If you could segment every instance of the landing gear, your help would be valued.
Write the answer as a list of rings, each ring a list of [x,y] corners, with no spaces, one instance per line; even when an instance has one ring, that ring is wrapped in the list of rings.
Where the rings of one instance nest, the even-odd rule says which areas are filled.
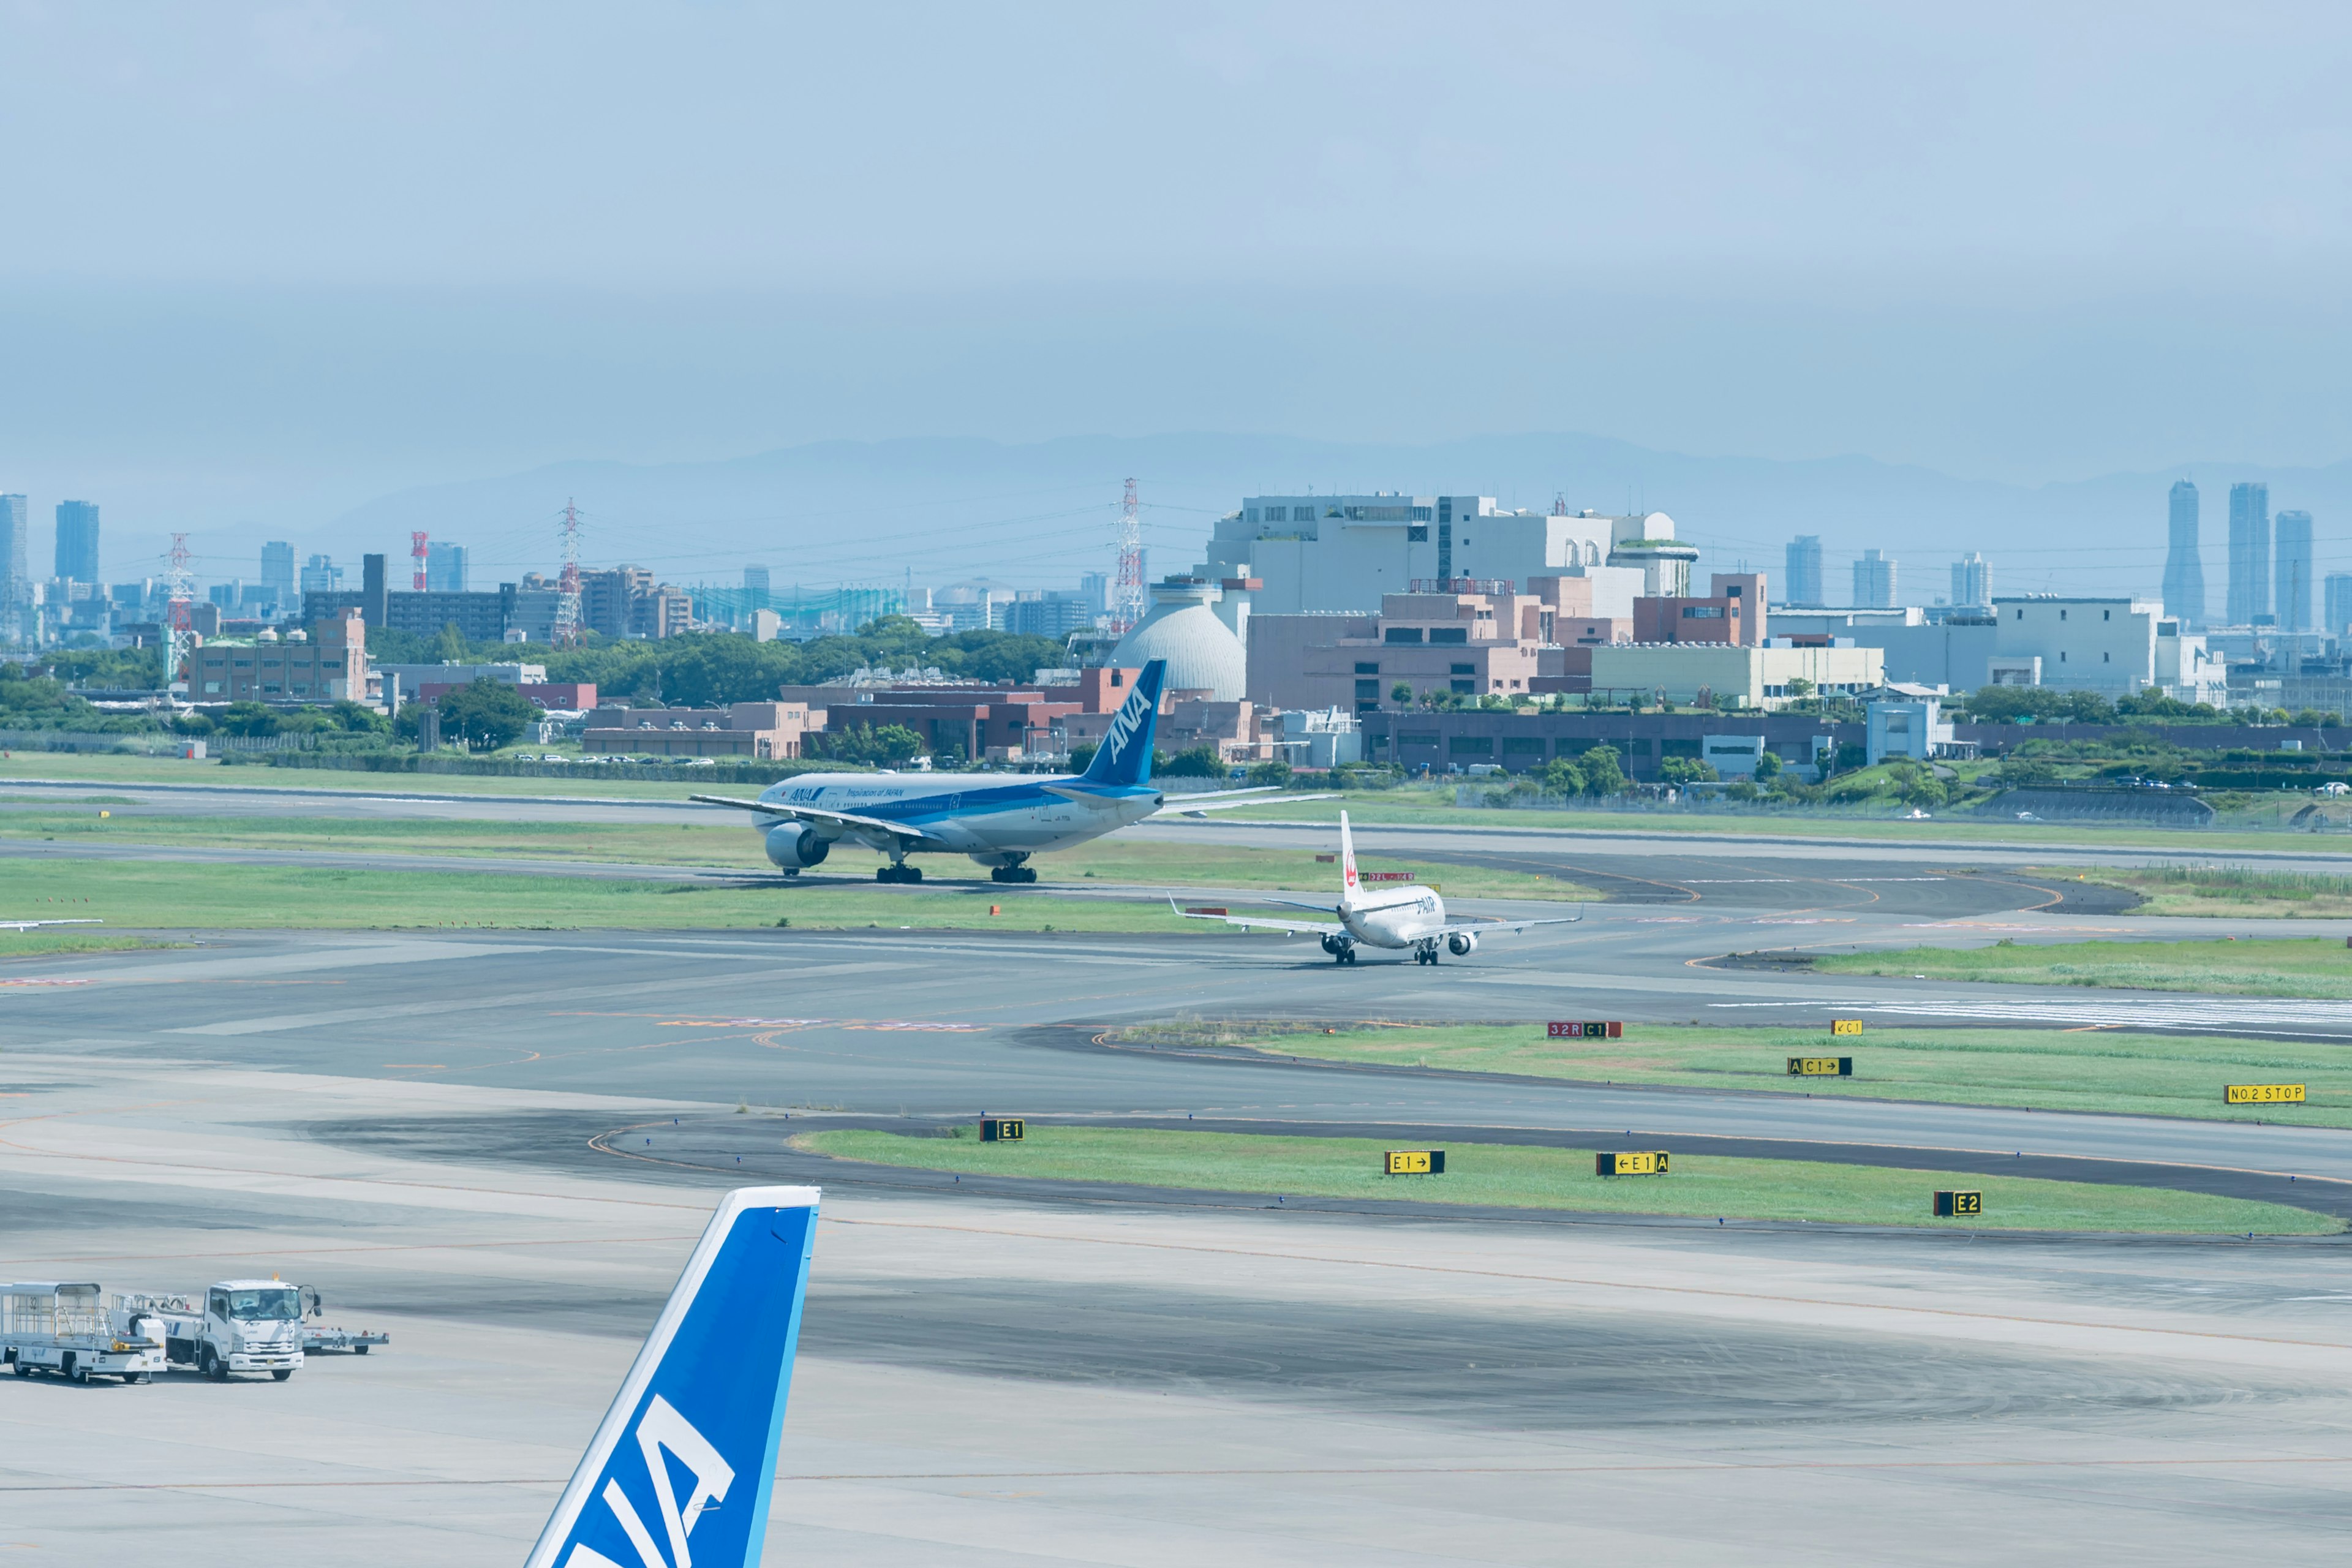
[[[1439,962],[1439,952],[1433,943],[1418,944],[1413,952],[1416,963],[1433,965]]]
[[[1009,884],[1034,884],[1037,879],[1037,875],[1034,868],[1020,865],[992,868],[991,876],[992,881]]]
[[[903,862],[897,862],[877,868],[875,880],[885,883],[919,883],[923,879],[919,867]]]

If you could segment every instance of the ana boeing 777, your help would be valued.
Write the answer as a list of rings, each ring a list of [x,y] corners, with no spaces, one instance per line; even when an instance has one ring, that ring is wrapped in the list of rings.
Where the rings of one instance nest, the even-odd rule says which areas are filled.
[[[889,858],[876,872],[877,881],[920,881],[921,870],[908,858],[916,854],[960,853],[991,868],[992,880],[1034,883],[1037,874],[1024,863],[1034,854],[1073,847],[1132,823],[1162,814],[1193,815],[1237,806],[1328,798],[1318,795],[1276,795],[1271,786],[1168,797],[1150,784],[1156,722],[1165,676],[1164,659],[1146,664],[1086,772],[1076,775],[1002,775],[905,773],[804,773],[779,782],[751,800],[697,795],[691,800],[760,813],[765,854],[789,876],[823,863],[839,842],[869,847]]]

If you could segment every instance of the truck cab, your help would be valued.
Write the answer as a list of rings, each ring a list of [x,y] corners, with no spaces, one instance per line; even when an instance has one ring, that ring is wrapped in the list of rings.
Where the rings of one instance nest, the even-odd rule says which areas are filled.
[[[217,1281],[197,1297],[146,1298],[161,1306],[157,1314],[164,1328],[164,1351],[173,1365],[192,1366],[214,1381],[226,1381],[232,1373],[266,1372],[278,1381],[287,1381],[303,1363],[301,1309],[298,1287],[278,1280]]]

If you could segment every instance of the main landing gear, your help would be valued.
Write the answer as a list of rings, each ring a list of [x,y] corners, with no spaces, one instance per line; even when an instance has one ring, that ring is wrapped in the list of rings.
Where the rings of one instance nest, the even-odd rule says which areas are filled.
[[[885,883],[919,883],[924,879],[919,867],[903,862],[895,862],[877,868],[875,880]]]
[[[1324,950],[1334,957],[1336,963],[1344,965],[1350,965],[1357,962],[1355,944],[1348,938],[1327,934],[1321,938],[1321,944]]]
[[[1020,864],[992,868],[990,874],[992,881],[1009,884],[1034,884],[1038,879],[1034,869]]]
[[[1417,944],[1414,950],[1414,959],[1416,963],[1434,965],[1439,963],[1439,952],[1437,945],[1433,942]]]

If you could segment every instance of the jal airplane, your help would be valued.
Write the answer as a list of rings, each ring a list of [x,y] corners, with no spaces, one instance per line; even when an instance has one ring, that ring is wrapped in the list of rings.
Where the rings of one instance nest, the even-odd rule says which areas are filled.
[[[961,854],[990,868],[992,880],[1034,883],[1037,873],[1024,864],[1034,854],[1074,847],[1120,827],[1163,813],[1192,815],[1237,806],[1328,798],[1318,795],[1274,795],[1271,787],[1213,792],[1169,799],[1149,784],[1165,660],[1147,663],[1085,773],[1061,776],[1015,775],[996,783],[990,775],[898,773],[803,773],[772,785],[753,800],[697,795],[692,801],[758,812],[765,853],[788,877],[824,862],[837,843],[870,847],[889,857],[875,872],[877,882],[919,882],[922,869],[908,860],[916,854]]]
[[[1411,949],[1417,963],[1437,964],[1441,948],[1461,957],[1474,952],[1481,935],[1507,933],[1539,926],[1580,921],[1582,915],[1514,921],[1449,919],[1436,889],[1417,883],[1370,894],[1363,889],[1358,870],[1348,814],[1340,813],[1341,893],[1336,907],[1277,899],[1265,901],[1326,911],[1337,918],[1331,921],[1307,921],[1186,910],[1171,899],[1171,908],[1187,918],[1217,920],[1234,926],[1258,927],[1319,935],[1322,949],[1342,965],[1355,963],[1358,944],[1393,950]]]
[[[525,1563],[529,1568],[754,1568],[761,1562],[817,1218],[818,1188],[755,1186],[726,1193]]]

